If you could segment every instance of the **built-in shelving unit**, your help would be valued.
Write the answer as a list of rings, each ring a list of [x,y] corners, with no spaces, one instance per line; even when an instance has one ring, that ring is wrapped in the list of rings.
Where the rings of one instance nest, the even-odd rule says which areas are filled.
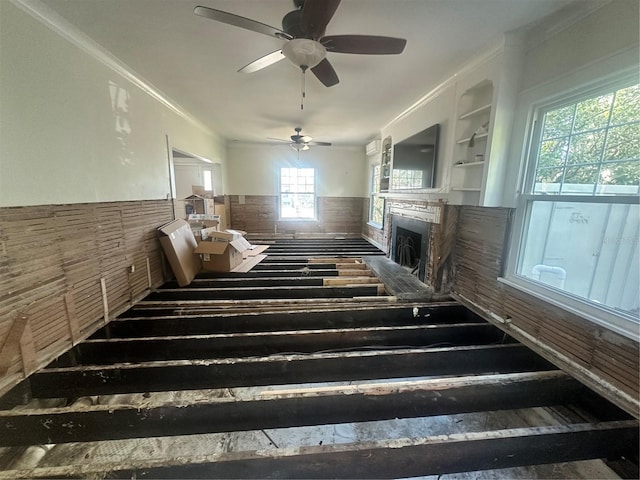
[[[451,174],[451,192],[464,192],[464,194],[459,203],[480,205],[480,194],[482,190],[485,169],[490,159],[489,141],[491,136],[491,122],[494,94],[494,86],[492,80],[484,79],[459,94],[457,101],[455,129],[455,142],[453,156],[453,166]]]
[[[391,172],[391,154],[392,142],[391,137],[386,137],[382,143],[381,165],[380,174],[380,187],[379,191],[383,193],[389,191],[390,178]]]

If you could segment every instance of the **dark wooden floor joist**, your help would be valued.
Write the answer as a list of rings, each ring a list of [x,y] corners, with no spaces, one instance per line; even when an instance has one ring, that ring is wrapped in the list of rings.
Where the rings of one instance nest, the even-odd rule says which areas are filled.
[[[263,357],[246,357],[130,363],[119,363],[102,366],[84,366],[44,369],[31,376],[31,386],[34,398],[53,398],[64,392],[69,397],[172,390],[185,390],[299,383],[381,379],[392,377],[421,377],[426,376],[522,372],[552,369],[552,365],[528,349],[518,344],[497,345],[357,351],[336,353],[282,354]]]
[[[378,305],[360,305],[356,308],[346,309],[327,309],[309,306],[302,311],[288,310],[283,312],[243,313],[197,313],[185,314],[182,310],[174,313],[168,301],[166,307],[161,311],[151,311],[142,305],[134,307],[110,323],[108,332],[111,338],[143,337],[181,334],[186,335],[244,332],[259,332],[293,330],[309,330],[327,328],[342,328],[396,326],[411,325],[419,321],[424,325],[437,325],[461,323],[486,323],[481,318],[460,305],[451,302],[426,304],[389,304],[382,307]],[[90,338],[105,338],[107,331],[101,330]]]
[[[0,412],[0,462],[42,444],[52,449],[37,466],[6,460],[0,478],[397,478],[597,459],[617,460],[637,478],[637,460],[638,422],[469,310],[454,302],[427,303],[433,295],[426,286],[363,239],[254,239],[253,244],[270,244],[266,259],[246,274],[202,272],[186,289],[168,282],[87,340],[31,376]],[[404,420],[417,425],[410,436],[276,446],[267,432],[282,431],[293,438],[304,429],[354,424],[355,431],[373,423],[388,426]],[[154,456],[154,446],[163,442],[191,445],[179,454],[170,447]],[[497,412],[505,419],[499,426],[486,425],[486,417]],[[269,446],[241,442],[241,438],[265,437]],[[449,427],[445,435],[434,435],[429,424]],[[30,402],[9,410],[8,405],[30,398]],[[121,447],[137,454],[117,454]],[[228,439],[217,444],[210,436]]]
[[[117,362],[143,362],[147,361],[256,356],[275,354],[282,352],[311,353],[343,350],[421,347],[427,345],[471,345],[475,343],[499,343],[504,335],[488,324],[459,324],[426,326],[414,325],[387,327],[351,328],[292,331],[232,333],[201,335],[179,335],[156,337],[105,339],[93,339],[85,341],[57,360],[51,365],[58,367],[70,366],[79,359],[84,365],[107,364]]]
[[[11,446],[37,444],[46,439],[48,443],[61,443],[192,434],[316,425],[328,423],[358,422],[399,418],[421,417],[483,411],[535,407],[575,402],[578,397],[586,393],[586,388],[563,373],[552,371],[466,377],[452,379],[411,381],[352,386],[339,386],[314,389],[290,390],[281,393],[267,391],[256,398],[238,400],[233,398],[194,402],[146,402],[136,405],[106,405],[0,412],[0,446]],[[440,394],[446,388],[446,396]]]
[[[219,478],[397,478],[505,468],[517,466],[576,461],[599,457],[617,456],[621,452],[631,452],[637,445],[637,424],[634,420],[601,423],[524,428],[448,435],[432,437],[322,446],[312,446],[256,451],[230,452],[205,456],[179,457],[153,461],[132,461],[127,465],[113,463],[91,464],[0,472],[0,479],[88,477],[108,471],[110,478],[152,478],[156,479]]]

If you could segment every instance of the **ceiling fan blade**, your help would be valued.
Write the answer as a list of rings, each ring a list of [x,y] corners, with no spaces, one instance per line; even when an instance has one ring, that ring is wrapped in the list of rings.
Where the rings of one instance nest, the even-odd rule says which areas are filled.
[[[303,31],[314,40],[319,39],[323,35],[327,25],[333,16],[340,3],[340,0],[305,0],[302,11],[301,26]]]
[[[335,85],[339,83],[338,77],[334,69],[328,60],[325,58],[319,63],[314,67],[311,68],[311,70],[315,75],[326,87],[330,87]]]
[[[334,35],[323,37],[320,41],[327,51],[338,53],[363,54],[381,55],[402,53],[407,42],[406,39],[390,37],[365,35]]]
[[[309,141],[311,142],[306,142],[307,145],[314,146],[331,146],[332,144],[328,142],[323,142]]]
[[[203,17],[259,33],[273,37],[289,40],[293,38],[292,36],[281,30],[271,26],[250,19],[226,12],[202,6],[198,6],[193,9],[195,14]]]
[[[289,140],[281,139],[270,137],[268,137],[268,140],[271,140],[279,142],[287,143],[291,143],[291,141]]]
[[[261,57],[246,65],[237,71],[243,73],[251,73],[260,70],[273,64],[285,58],[280,49],[271,53]]]

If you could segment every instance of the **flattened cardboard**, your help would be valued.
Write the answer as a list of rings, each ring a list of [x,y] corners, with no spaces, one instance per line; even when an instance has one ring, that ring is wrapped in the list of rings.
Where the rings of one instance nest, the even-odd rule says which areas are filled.
[[[251,248],[246,250],[242,252],[243,254],[243,258],[247,259],[248,258],[257,256],[261,254],[270,247],[268,246],[270,245],[251,245]]]
[[[175,276],[179,286],[185,286],[191,283],[196,274],[201,270],[201,265],[199,256],[193,252],[197,245],[195,237],[188,223],[182,219],[177,219],[158,228],[159,239],[164,252]]]
[[[231,272],[238,273],[244,273],[248,272],[256,265],[266,258],[268,256],[258,254],[258,255],[247,257],[243,260],[241,264],[231,270]]]

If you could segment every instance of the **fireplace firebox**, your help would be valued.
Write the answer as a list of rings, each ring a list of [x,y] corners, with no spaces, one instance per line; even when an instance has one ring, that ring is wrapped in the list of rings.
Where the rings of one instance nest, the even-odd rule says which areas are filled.
[[[428,255],[430,223],[397,215],[391,215],[391,222],[392,227],[391,236],[391,250],[390,257],[393,261],[406,268],[417,275],[420,280],[424,281]]]

